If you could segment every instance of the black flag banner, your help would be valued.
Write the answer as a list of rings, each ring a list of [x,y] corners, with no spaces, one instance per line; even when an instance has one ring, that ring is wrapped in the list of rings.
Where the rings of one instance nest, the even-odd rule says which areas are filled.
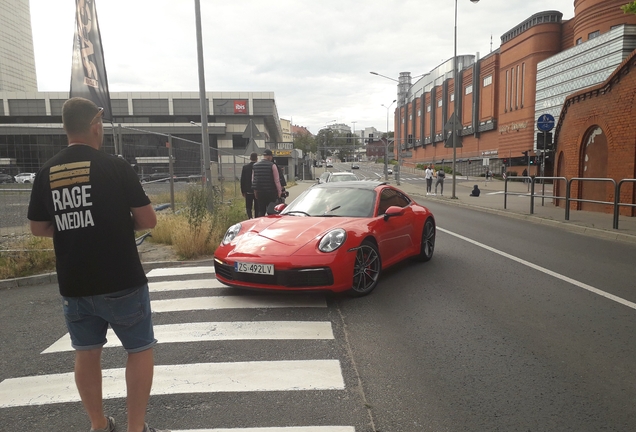
[[[81,97],[91,100],[97,105],[104,108],[103,118],[112,122],[112,112],[102,44],[98,23],[95,0],[76,0],[76,20],[73,52],[72,69],[70,89],[70,97]]]

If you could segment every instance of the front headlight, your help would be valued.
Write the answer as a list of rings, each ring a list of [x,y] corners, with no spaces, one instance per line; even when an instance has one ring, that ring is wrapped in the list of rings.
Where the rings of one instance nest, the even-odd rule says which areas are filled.
[[[226,232],[222,241],[222,244],[225,245],[229,244],[233,239],[237,236],[241,229],[241,225],[242,224],[238,223],[229,228]]]
[[[340,247],[344,243],[346,239],[346,233],[344,229],[336,229],[324,235],[319,244],[319,250],[323,252],[330,252],[334,251]]]

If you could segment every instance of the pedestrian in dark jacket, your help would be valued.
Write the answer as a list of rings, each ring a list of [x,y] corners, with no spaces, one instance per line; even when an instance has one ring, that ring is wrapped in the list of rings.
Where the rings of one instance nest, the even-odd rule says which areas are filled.
[[[263,153],[263,158],[253,166],[252,185],[255,195],[255,197],[258,202],[256,217],[265,216],[269,204],[274,202],[281,196],[282,190],[278,168],[273,162],[273,152],[269,149],[265,149]]]
[[[257,209],[258,205],[257,201],[254,195],[254,191],[252,188],[252,179],[253,167],[259,157],[255,151],[250,154],[250,160],[251,162],[243,166],[241,176],[241,192],[245,200],[246,212],[249,219],[253,218],[252,208]]]

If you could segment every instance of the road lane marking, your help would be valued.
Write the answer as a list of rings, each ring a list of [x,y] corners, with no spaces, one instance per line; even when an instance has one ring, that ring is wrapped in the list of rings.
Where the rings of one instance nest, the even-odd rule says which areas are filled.
[[[453,236],[487,250],[526,266],[544,273],[588,291],[628,307],[636,310],[636,303],[631,302],[622,298],[606,292],[592,286],[568,277],[555,272],[546,268],[501,251],[471,239],[447,230],[439,227],[437,227],[438,230]]]
[[[148,284],[150,292],[159,292],[174,291],[196,289],[221,288],[228,288],[228,286],[215,279],[193,279],[191,280],[168,281],[160,282],[149,282]]]
[[[334,339],[331,322],[305,321],[249,321],[247,322],[200,322],[180,324],[160,325],[154,325],[154,333],[160,344],[169,343],[240,340],[323,340]],[[69,351],[73,350],[68,332],[41,354]],[[109,329],[106,336],[108,341],[103,348],[120,347],[121,343],[113,331]]]
[[[172,365],[155,365],[151,395],[161,395],[228,392],[340,390],[345,388],[339,360],[299,360],[297,361],[264,361],[221,363],[207,363]],[[43,405],[57,403],[80,402],[74,379],[74,372],[69,373],[55,374],[6,379],[0,383],[0,408]],[[103,370],[103,399],[126,398],[125,368]]]
[[[314,307],[327,308],[325,296],[307,296],[285,295],[280,296],[274,295],[248,295],[244,296],[227,296],[199,297],[159,300],[151,301],[151,310],[158,313],[167,312],[202,310],[231,309],[245,308],[247,309],[264,308],[273,308]]]
[[[355,432],[355,427],[347,426],[298,426],[294,427],[275,427],[253,428],[239,428],[207,429],[200,429],[178,430],[172,429],[172,432]]]
[[[161,268],[154,269],[147,273],[147,277],[154,277],[177,276],[185,275],[206,274],[215,274],[214,266],[197,266],[195,267],[183,267]]]

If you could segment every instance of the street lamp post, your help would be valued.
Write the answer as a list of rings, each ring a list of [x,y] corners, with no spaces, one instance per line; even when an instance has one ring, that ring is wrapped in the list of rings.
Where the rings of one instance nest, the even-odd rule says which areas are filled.
[[[461,126],[461,122],[458,117],[458,108],[459,94],[458,89],[461,90],[461,87],[458,82],[457,46],[457,7],[458,1],[455,0],[454,21],[454,46],[453,69],[454,91],[454,115],[456,122],[454,126],[458,124]],[[457,127],[453,127],[452,134],[452,147],[453,149],[452,166],[453,175],[452,180],[452,199],[457,199],[456,192],[456,161],[457,131],[458,133]],[[478,3],[480,0],[469,0],[473,3]]]
[[[210,158],[209,140],[207,120],[208,111],[205,87],[205,83],[204,62],[202,40],[202,30],[200,6],[200,0],[195,0],[195,12],[196,26],[197,46],[198,68],[201,116],[202,142],[202,154],[204,158],[203,162],[205,171],[205,185],[209,192],[212,190]],[[211,199],[208,205],[211,207],[212,203]]]
[[[388,181],[388,143],[389,121],[389,113],[390,107],[396,102],[395,98],[388,107],[383,104],[381,106],[385,107],[387,111],[387,123],[386,134],[384,158],[384,169],[385,181]]]

